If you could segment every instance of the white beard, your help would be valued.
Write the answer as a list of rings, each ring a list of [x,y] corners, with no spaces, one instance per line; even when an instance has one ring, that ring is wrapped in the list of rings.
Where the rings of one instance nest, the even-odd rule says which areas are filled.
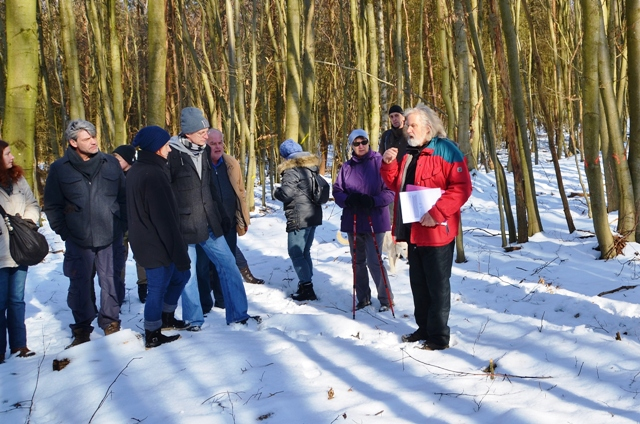
[[[408,145],[412,147],[416,147],[420,146],[424,143],[413,137],[409,136],[407,139],[407,141]]]

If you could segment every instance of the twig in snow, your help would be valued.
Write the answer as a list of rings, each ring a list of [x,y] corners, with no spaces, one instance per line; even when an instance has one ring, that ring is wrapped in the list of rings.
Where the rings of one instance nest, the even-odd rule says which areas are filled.
[[[543,328],[543,323],[545,312],[544,310],[541,318],[541,323],[539,327],[537,327],[539,332],[541,333]]]
[[[28,424],[30,423],[30,419],[33,409],[35,395],[38,387],[39,379],[41,372],[41,367],[44,360],[46,356],[46,354],[49,344],[47,344],[47,347],[44,347],[44,327],[43,330],[43,346],[44,350],[43,355],[40,361],[39,361],[36,379],[36,381],[30,402],[29,411],[27,416],[26,423]]]
[[[474,357],[475,355],[475,347],[480,337],[484,332],[487,326],[490,321],[490,318],[487,318],[485,323],[481,326],[480,330],[475,340],[472,349]]]
[[[453,374],[459,376],[481,376],[486,377],[486,373],[471,372],[459,371],[446,368],[436,365],[421,361],[411,355],[405,351],[405,354],[415,361],[424,365],[442,370]],[[498,377],[502,377],[507,379],[511,378],[528,379],[550,379],[554,377],[550,376],[523,376],[511,374],[499,373],[494,373],[494,376]]]
[[[100,403],[92,415],[89,421],[90,424],[99,410],[106,400],[110,392],[111,387],[113,386],[118,379],[128,367],[131,363],[133,361],[137,359],[143,359],[140,357],[133,357],[127,364],[118,374],[116,377],[108,387]]]
[[[532,276],[537,274],[544,269],[554,262],[558,259],[557,255],[555,258],[549,261],[548,261],[543,265],[542,265],[534,270],[532,274],[531,274]]]
[[[614,293],[619,291],[626,290],[630,290],[635,288],[639,286],[637,285],[628,285],[626,286],[622,286],[612,290],[602,292],[597,295],[597,296],[601,297],[605,295]]]
[[[583,361],[580,366],[580,368],[577,376],[580,376],[584,363],[584,361]]]

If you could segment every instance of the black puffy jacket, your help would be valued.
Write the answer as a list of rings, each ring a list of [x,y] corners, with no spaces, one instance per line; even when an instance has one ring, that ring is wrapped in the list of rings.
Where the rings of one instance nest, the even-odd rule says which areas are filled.
[[[285,161],[279,165],[278,170],[281,174],[281,186],[276,189],[274,196],[284,204],[285,215],[287,219],[286,231],[290,232],[314,226],[318,226],[322,224],[322,206],[311,202],[311,191],[314,178],[312,172],[318,172],[319,161],[317,157],[311,155],[307,152],[296,154],[296,157]]]

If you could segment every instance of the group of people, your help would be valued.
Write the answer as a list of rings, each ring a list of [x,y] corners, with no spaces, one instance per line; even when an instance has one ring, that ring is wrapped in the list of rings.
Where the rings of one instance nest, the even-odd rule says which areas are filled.
[[[223,133],[211,128],[201,109],[189,107],[181,111],[181,132],[172,138],[167,131],[154,125],[139,130],[130,146],[121,146],[110,155],[99,152],[95,127],[85,120],[73,120],[64,133],[69,145],[64,156],[51,165],[44,192],[44,210],[52,228],[66,243],[63,271],[70,281],[67,301],[73,315],[71,347],[89,341],[95,317],[106,336],[120,330],[119,312],[124,298],[124,267],[127,243],[131,247],[138,269],[138,293],[144,305],[145,346],[150,349],[181,337],[162,334],[163,329],[200,331],[207,311],[213,307],[225,307],[226,323],[247,323],[250,318],[260,322],[260,316],[250,316],[243,281],[262,285],[264,281],[253,277],[237,244],[237,236],[246,233],[250,222],[238,161],[224,153]],[[381,136],[379,151],[372,151],[367,131],[355,128],[348,137],[352,155],[342,166],[332,188],[336,204],[343,208],[340,231],[347,232],[353,264],[356,310],[372,305],[369,272],[376,286],[380,313],[392,309],[394,300],[386,270],[380,262],[380,249],[385,233],[391,229],[395,240],[409,244],[409,275],[418,330],[401,338],[406,342],[422,341],[424,349],[439,350],[449,347],[450,278],[454,246],[460,220],[460,209],[471,194],[471,179],[462,153],[447,136],[440,118],[422,103],[405,111],[395,104],[389,111],[392,127]],[[291,138],[279,145],[281,183],[273,195],[284,204],[289,255],[298,279],[298,290],[290,296],[297,301],[316,301],[310,250],[316,228],[322,224],[322,206],[311,197],[320,162]],[[12,355],[29,356],[35,354],[27,348],[24,320],[24,286],[26,267],[17,266],[8,253],[8,236],[3,231],[0,276],[0,328],[2,335],[0,362],[4,361],[7,329]],[[0,141],[0,203],[6,210],[37,222],[40,208],[5,142]],[[417,188],[441,188],[441,197],[415,222],[403,222],[399,193]],[[93,278],[97,273],[100,290],[100,304],[97,308]],[[182,297],[182,320],[175,318],[178,299]]]
[[[354,312],[372,305],[369,272],[375,284],[380,313],[393,308],[393,295],[386,270],[381,262],[380,249],[386,232],[391,229],[395,242],[408,242],[409,271],[417,330],[401,337],[404,342],[422,342],[422,349],[441,350],[449,347],[450,280],[455,242],[460,222],[460,209],[471,195],[471,180],[464,156],[455,143],[447,138],[442,121],[433,110],[421,103],[405,111],[396,104],[388,110],[392,127],[381,135],[378,152],[371,150],[369,135],[362,129],[353,129],[348,138],[351,156],[341,167],[333,186],[335,203],[342,208],[341,231],[347,233],[353,265]],[[322,224],[322,207],[312,200],[314,173],[318,174],[318,159],[302,149],[294,140],[287,139],[280,146],[280,155],[283,161],[278,168],[282,182],[273,195],[284,204],[288,237],[288,252],[299,281],[297,291],[291,298],[300,301],[317,300],[312,281],[313,271],[310,251],[316,227]],[[442,193],[431,209],[421,212],[420,220],[404,223],[399,193],[422,188],[438,188]]]

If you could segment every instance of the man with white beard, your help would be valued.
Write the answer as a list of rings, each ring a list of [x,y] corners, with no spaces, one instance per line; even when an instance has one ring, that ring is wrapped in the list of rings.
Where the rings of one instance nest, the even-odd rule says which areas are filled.
[[[405,111],[405,129],[408,145],[406,154],[399,164],[397,160],[398,148],[390,148],[384,152],[381,174],[386,185],[396,192],[396,205],[400,192],[411,191],[411,185],[421,187],[440,189],[442,194],[430,210],[426,211],[418,221],[404,224],[402,220],[401,205],[396,211],[393,231],[398,241],[409,242],[409,274],[414,303],[414,314],[418,328],[414,333],[402,336],[404,342],[424,341],[422,348],[428,350],[441,350],[449,347],[450,335],[448,320],[450,309],[450,280],[455,242],[460,220],[460,209],[470,196],[472,188],[470,177],[463,155],[454,142],[446,138],[446,133],[440,119],[433,110],[419,103],[416,107]]]

